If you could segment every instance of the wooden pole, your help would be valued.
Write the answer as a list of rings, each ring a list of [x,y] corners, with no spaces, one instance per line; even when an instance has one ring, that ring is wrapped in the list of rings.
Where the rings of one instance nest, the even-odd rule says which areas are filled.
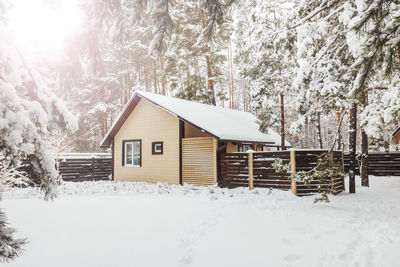
[[[253,168],[253,152],[250,151],[248,154],[248,164],[249,180],[249,189],[252,190],[254,189],[254,185]]]
[[[290,158],[291,174],[292,178],[291,179],[291,189],[294,195],[295,194],[296,196],[297,192],[296,182],[295,179],[293,177],[296,171],[296,161],[295,150],[291,150],[290,153]]]
[[[341,153],[342,169],[343,173],[345,171],[344,164],[344,153],[342,149]],[[343,177],[343,191],[345,191],[345,177]]]

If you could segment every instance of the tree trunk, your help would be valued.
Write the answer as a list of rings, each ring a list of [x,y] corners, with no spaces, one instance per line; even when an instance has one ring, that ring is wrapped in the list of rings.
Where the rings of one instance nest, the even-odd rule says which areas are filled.
[[[166,94],[166,82],[164,70],[164,64],[163,60],[160,61],[161,67],[161,73],[162,71],[161,76],[162,74],[161,78],[162,94],[163,95],[165,96]]]
[[[395,126],[394,129],[397,129],[399,125],[399,122],[396,118],[394,122]],[[395,151],[398,151],[399,149],[399,147],[396,143],[395,147]]]
[[[222,102],[220,104],[223,109],[225,105],[224,102],[224,90],[222,82],[222,80],[219,80],[221,93],[222,96],[220,101]]]
[[[230,81],[231,95],[232,107],[230,108],[235,108],[234,95],[234,90],[235,92],[234,86],[233,69],[233,63],[232,52],[231,43],[229,43],[229,55],[228,59],[229,61],[230,77]]]
[[[142,82],[142,68],[140,60],[138,63],[138,75],[137,77],[139,86]]]
[[[349,180],[349,192],[351,193],[355,193],[355,183],[356,161],[356,148],[357,126],[357,104],[353,103],[350,111],[349,126]]]
[[[284,107],[284,97],[283,93],[280,93],[280,106],[281,124],[280,132],[281,136],[281,150],[286,150],[285,141],[285,124]]]
[[[103,111],[102,110],[103,115],[102,122],[103,120],[102,127],[102,136],[104,137],[108,130],[107,129],[107,113]],[[105,90],[103,87],[101,91],[102,92],[101,95],[102,102],[105,103]]]
[[[146,66],[145,71],[145,79],[146,91],[150,91],[150,85],[149,78],[148,69]]]
[[[212,75],[211,58],[207,55],[205,56],[207,68],[207,82],[208,88],[212,93],[212,98],[211,100],[213,105],[216,105],[215,96],[214,83],[212,79]]]
[[[337,149],[340,150],[342,149],[342,138],[341,129],[342,128],[338,128],[337,140]],[[341,113],[337,112],[336,114],[337,118],[337,123],[338,127],[339,127],[339,125],[341,118]]]
[[[316,124],[317,132],[317,139],[319,146],[320,149],[323,149],[322,136],[321,129],[320,114],[318,114],[317,121],[317,126]]]
[[[242,78],[242,82],[243,94],[244,110],[246,112],[250,111],[248,110],[247,101],[247,90],[246,83],[244,78]]]
[[[214,86],[214,82],[212,79],[212,74],[211,59],[209,55],[205,55],[207,71],[207,83],[208,91],[209,89],[212,93],[212,97],[211,101],[213,105],[216,105],[215,94]],[[203,13],[202,16],[203,16],[202,25],[203,28],[207,27],[207,17],[206,13]],[[208,49],[210,48],[206,47],[208,51],[210,50]]]
[[[227,79],[228,85],[228,98],[229,108],[232,109],[233,109],[233,105],[232,100],[233,99],[232,94],[232,90],[230,80],[230,53],[229,48],[230,50],[229,45],[227,51],[228,67],[228,75]]]
[[[154,87],[154,93],[157,93],[155,94],[159,93],[158,90],[158,80],[157,75],[156,64],[156,60],[154,60],[153,63],[153,71]]]
[[[369,183],[368,162],[368,137],[364,129],[362,129],[361,132],[361,168],[360,172],[361,178],[361,185],[369,187]],[[362,103],[363,107],[365,108],[368,103],[368,94],[366,91],[363,96]]]

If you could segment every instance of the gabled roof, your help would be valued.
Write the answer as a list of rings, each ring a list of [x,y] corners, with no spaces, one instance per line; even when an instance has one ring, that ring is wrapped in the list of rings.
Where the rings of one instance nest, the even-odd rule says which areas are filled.
[[[256,122],[256,116],[247,112],[238,111],[190,101],[165,96],[142,91],[135,91],[135,92],[111,128],[101,142],[101,147],[109,147],[113,138],[141,99],[145,99],[158,106],[167,112],[181,119],[222,140],[256,143],[261,143],[268,144],[272,146],[280,146],[280,136],[274,131],[270,129],[268,134],[260,133],[259,126]],[[291,145],[286,142],[286,147]]]

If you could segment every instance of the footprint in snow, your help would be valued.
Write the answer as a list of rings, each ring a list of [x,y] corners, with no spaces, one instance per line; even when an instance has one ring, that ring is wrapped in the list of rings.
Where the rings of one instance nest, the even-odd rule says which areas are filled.
[[[179,262],[181,266],[187,266],[191,264],[192,262],[192,257],[190,256],[184,256]]]
[[[296,254],[290,254],[284,258],[284,260],[289,261],[294,261],[300,259],[300,255]]]

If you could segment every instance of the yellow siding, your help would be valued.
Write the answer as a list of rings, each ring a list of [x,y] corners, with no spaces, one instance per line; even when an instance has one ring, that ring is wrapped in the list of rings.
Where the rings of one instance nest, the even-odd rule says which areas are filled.
[[[191,184],[209,186],[217,183],[217,162],[216,157],[218,142],[216,138],[212,137],[202,137],[198,138],[184,138],[182,141],[182,179],[183,183],[187,183]]]
[[[233,144],[230,142],[228,142],[227,145],[226,149],[226,153],[229,153],[238,152],[238,145]]]
[[[184,124],[184,130],[185,138],[200,137],[210,137],[210,135],[205,132],[202,131],[198,128],[186,122]]]
[[[146,100],[142,99],[138,104],[115,136],[114,161],[114,179],[117,181],[127,181],[166,182],[173,184],[179,184],[179,119]],[[142,167],[130,167],[122,166],[122,141],[131,139],[142,139]],[[152,155],[152,142],[163,141],[163,155]]]

